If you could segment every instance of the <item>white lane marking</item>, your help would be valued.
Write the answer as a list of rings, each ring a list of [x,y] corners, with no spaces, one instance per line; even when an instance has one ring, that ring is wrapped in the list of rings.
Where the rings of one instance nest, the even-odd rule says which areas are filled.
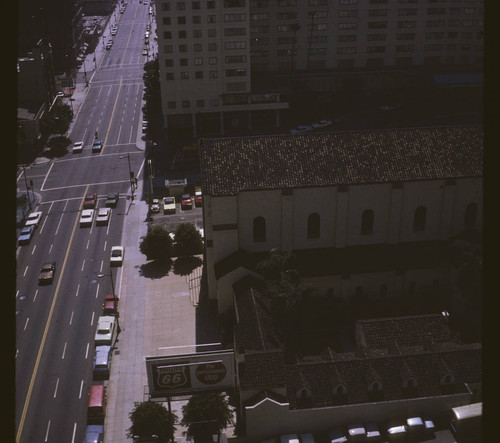
[[[107,240],[105,240],[104,246],[103,250],[106,251],[107,244]],[[109,225],[108,226],[109,228]]]
[[[82,378],[81,383],[79,397],[79,399],[81,399],[83,388],[83,380]]]
[[[65,189],[83,187],[94,185],[114,184],[125,183],[129,182],[129,180],[119,180],[117,181],[104,182],[94,183],[80,184],[61,187],[48,188],[46,191],[58,190]],[[107,155],[114,155],[112,154],[103,154],[102,157],[106,156]]]
[[[45,178],[41,186],[40,190],[43,191],[44,189],[45,183],[48,178],[49,175],[53,166],[54,166],[54,162],[53,162],[50,167],[46,174]]]
[[[72,311],[69,323],[70,326],[72,323],[73,318],[74,314],[74,311]]]
[[[78,283],[77,290],[75,296],[77,297],[79,293],[79,290],[80,286]]]
[[[38,293],[38,289],[36,289],[33,300],[33,304],[35,301]]]
[[[53,247],[53,245],[52,243],[49,249],[49,253],[50,253]]]
[[[24,328],[25,331],[27,327],[29,322],[29,316],[26,320]]]
[[[48,441],[48,437],[50,426],[51,421],[49,420],[48,422],[47,429],[45,437],[45,440],[43,441],[47,442]]]
[[[28,269],[28,266],[26,266],[23,276],[24,277],[25,276]]]
[[[96,296],[96,300],[98,297],[100,286],[99,282],[97,285]]]
[[[83,259],[81,270],[83,272],[85,261],[85,259]]]
[[[75,439],[76,429],[77,424],[75,421],[74,426],[72,439],[72,443],[74,443]]]
[[[69,201],[66,201],[62,211],[58,226],[57,227],[56,231],[54,235],[57,235],[58,230],[61,224],[63,216],[64,216],[68,202]]]
[[[87,343],[86,351],[85,355],[85,359],[89,358],[88,357],[89,347],[89,343]]]
[[[56,398],[58,388],[59,378],[58,378],[56,382],[56,385],[54,394],[53,398]]]
[[[93,311],[90,325],[92,326],[93,324],[94,318],[94,314],[95,314]]]
[[[40,234],[42,233],[46,222],[48,217],[45,217],[43,223],[39,232],[40,232]],[[52,209],[53,204],[52,202],[47,213],[47,215],[50,214],[51,209]]]
[[[112,212],[111,210],[110,217],[107,228],[106,235],[109,235],[109,231],[111,223],[112,214],[113,210]]]
[[[102,272],[104,261],[103,260],[101,262],[100,271],[102,274]]]
[[[32,251],[32,255],[33,255],[36,249],[37,244],[36,246],[35,244]]]
[[[19,294],[19,289],[18,291],[17,289],[15,298],[17,298]]]
[[[65,342],[63,350],[62,357],[60,358],[64,359],[65,357],[65,353],[67,345],[67,342]]]
[[[90,240],[89,238],[86,245],[86,249],[90,248],[89,247],[89,244]]]

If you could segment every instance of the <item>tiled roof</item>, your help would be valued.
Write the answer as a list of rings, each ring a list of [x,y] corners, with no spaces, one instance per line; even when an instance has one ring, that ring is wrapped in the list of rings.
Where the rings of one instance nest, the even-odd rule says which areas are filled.
[[[386,349],[395,346],[398,348],[404,347],[423,346],[433,343],[440,343],[453,341],[452,333],[448,326],[447,317],[437,314],[392,318],[362,320],[358,320],[357,323],[361,328],[365,339],[367,349]]]
[[[268,389],[272,390],[285,386],[284,364],[283,353],[279,350],[272,350],[274,351],[251,353],[245,354],[245,367],[243,376],[240,373],[240,385],[241,389],[262,390]]]
[[[313,134],[200,139],[200,161],[203,193],[213,196],[235,195],[244,190],[284,189],[291,188],[423,180],[482,176],[483,164],[483,130],[480,125],[470,126],[403,128],[380,130],[347,131]]]

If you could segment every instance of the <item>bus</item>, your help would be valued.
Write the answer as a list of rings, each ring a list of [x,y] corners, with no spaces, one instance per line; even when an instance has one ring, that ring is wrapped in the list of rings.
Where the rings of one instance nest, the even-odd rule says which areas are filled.
[[[87,416],[87,424],[103,424],[105,419],[106,399],[106,389],[104,385],[92,385],[90,388],[88,403]]]
[[[459,443],[481,443],[482,417],[482,402],[475,403],[452,408],[450,412],[450,428]]]

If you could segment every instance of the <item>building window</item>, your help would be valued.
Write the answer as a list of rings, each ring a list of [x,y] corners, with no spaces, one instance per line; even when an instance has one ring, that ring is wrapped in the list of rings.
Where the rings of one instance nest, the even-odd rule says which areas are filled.
[[[200,30],[193,30],[193,38],[201,38],[202,36],[202,31]]]
[[[337,48],[337,54],[355,54],[357,48],[355,47],[346,47],[342,48]]]
[[[224,17],[224,22],[241,22],[246,21],[246,14],[242,13],[243,14],[225,14]]]
[[[339,23],[338,26],[338,30],[350,30],[357,29],[357,23],[353,22],[349,23]]]
[[[216,5],[216,2],[214,1],[208,1],[207,4],[207,9],[215,9]]]
[[[174,101],[168,101],[167,103],[167,107],[170,109],[176,109],[176,102]]]
[[[166,67],[170,67],[174,65],[174,60],[172,59],[165,59],[165,65]]]
[[[357,17],[358,15],[358,11],[354,9],[355,10],[342,10],[338,11],[338,16],[341,17]]]
[[[171,25],[171,18],[169,17],[163,17],[162,22],[163,25]]]
[[[182,45],[179,45],[179,52],[184,53],[188,52],[188,45],[184,44],[180,44]]]
[[[256,242],[265,242],[266,240],[266,223],[264,217],[258,216],[260,217],[256,217],[253,221],[253,241]]]
[[[235,42],[225,42],[224,46],[226,50],[239,49],[246,49],[246,42],[244,41],[239,41]]]
[[[218,107],[219,105],[219,100],[217,99],[210,99],[210,106],[213,107]]]
[[[171,39],[172,37],[172,33],[169,31],[165,31],[163,34],[163,38],[166,39]]]
[[[167,81],[171,81],[174,80],[174,73],[166,73],[166,79]]]
[[[185,2],[177,2],[176,7],[177,10],[185,10]]]
[[[384,17],[388,15],[388,10],[386,9],[372,9],[370,10],[369,11],[369,17]]]
[[[200,8],[200,1],[193,1],[192,4],[192,9],[195,10],[199,10]]]
[[[196,52],[202,52],[202,44],[200,43],[196,43],[194,44],[193,45],[193,51]]]
[[[181,39],[187,38],[187,32],[184,30],[180,30],[182,31],[178,31],[178,38],[183,38]]]
[[[464,224],[466,229],[471,229],[475,228],[476,223],[477,211],[477,204],[475,203],[471,203],[466,207]]]
[[[315,238],[319,238],[320,236],[320,218],[319,214],[315,213],[313,213],[308,216],[307,227],[307,238],[310,239]]]
[[[228,77],[235,77],[246,76],[247,74],[246,69],[230,69],[225,71],[225,76]]]
[[[164,53],[172,53],[173,51],[173,45],[165,45],[164,48]]]
[[[358,0],[339,0],[339,4],[341,5],[354,4],[358,4]]]
[[[244,7],[246,3],[246,1],[244,0],[224,0],[224,6],[225,8],[238,7]]]
[[[216,65],[217,63],[217,58],[215,57],[209,57],[209,65]]]
[[[170,9],[170,3],[167,3],[165,2],[161,4],[161,10],[164,11],[169,11]]]
[[[419,206],[415,211],[413,227],[413,231],[415,232],[420,231],[424,231],[425,230],[426,220],[426,208],[423,206]]]
[[[193,16],[192,19],[193,24],[201,24],[201,16]]]
[[[427,10],[427,14],[430,15],[445,15],[446,13],[446,8],[428,8]]]
[[[297,6],[297,0],[278,0],[278,6],[281,7],[293,6]]]
[[[414,40],[416,34],[414,33],[397,33],[397,40]]]
[[[194,65],[197,66],[203,65],[203,58],[199,57],[200,58],[195,58],[194,61]]]
[[[216,16],[214,15],[208,15],[207,18],[207,23],[216,23]]]
[[[385,46],[368,46],[367,49],[367,53],[384,53],[385,51]]]
[[[217,51],[217,43],[213,42],[208,44],[208,51],[212,52]]]
[[[205,105],[205,101],[203,99],[199,99],[197,100],[196,101],[196,107],[204,107]]]
[[[244,55],[236,55],[232,56],[225,56],[225,63],[246,63],[246,56]]]
[[[277,15],[277,19],[280,20],[293,20],[297,19],[297,13],[295,12],[278,12]],[[261,17],[260,19],[266,19],[268,18],[268,14],[254,14],[251,16],[261,16],[265,15],[265,17]],[[257,18],[254,19],[257,20]]]
[[[203,71],[196,71],[195,74],[195,79],[203,79]]]
[[[367,37],[367,41],[385,41],[386,39],[386,34],[368,34]]]
[[[188,66],[188,59],[186,58],[181,58],[180,61],[180,66]]]
[[[188,100],[182,100],[182,108],[189,108],[190,106],[190,101]]]
[[[209,78],[217,78],[218,76],[217,71],[209,71]]]
[[[177,17],[177,24],[182,25],[182,24],[186,24],[186,17],[184,16],[181,16]]]
[[[397,23],[397,27],[401,29],[402,28],[416,28],[416,21],[398,21]]]
[[[387,27],[387,22],[380,22],[376,21],[378,22],[368,22],[368,29],[386,29]]]
[[[373,233],[374,218],[374,214],[373,210],[365,210],[362,215],[361,228],[361,234],[364,235],[368,235]]]
[[[189,79],[189,73],[190,72],[185,71],[181,72],[181,79]]]
[[[341,42],[347,42],[356,41],[357,39],[357,35],[339,35],[338,37],[338,41]]]
[[[416,16],[417,14],[417,9],[412,9],[406,8],[404,9],[398,9],[398,16]]]

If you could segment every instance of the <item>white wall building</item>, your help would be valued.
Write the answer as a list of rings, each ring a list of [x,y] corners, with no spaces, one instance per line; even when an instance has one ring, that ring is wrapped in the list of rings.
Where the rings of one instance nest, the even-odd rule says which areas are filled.
[[[320,289],[347,297],[355,293],[385,293],[390,296],[413,292],[424,285],[448,283],[449,264],[442,256],[442,247],[446,241],[466,229],[482,230],[482,128],[475,126],[338,132],[303,135],[205,139],[200,141],[202,188],[204,195],[204,221],[206,252],[206,268],[210,298],[218,300],[219,311],[225,311],[233,306],[233,284],[246,275],[257,275],[255,265],[272,248],[294,252],[304,267],[300,276]]]

